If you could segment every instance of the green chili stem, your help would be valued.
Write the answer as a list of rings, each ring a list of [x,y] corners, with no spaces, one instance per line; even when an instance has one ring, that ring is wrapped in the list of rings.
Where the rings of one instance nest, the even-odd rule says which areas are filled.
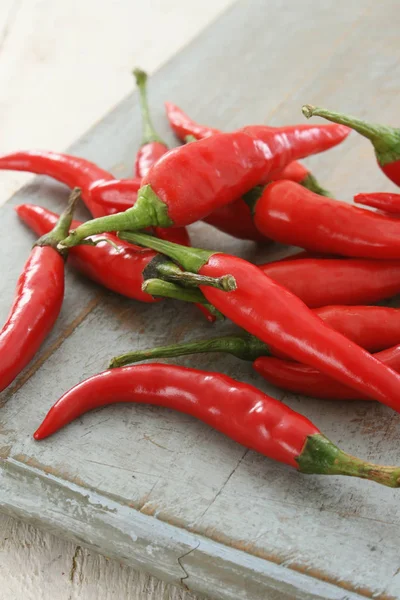
[[[168,227],[174,224],[169,218],[166,204],[162,202],[154,192],[149,184],[139,189],[136,203],[130,208],[124,212],[102,217],[85,222],[69,234],[58,246],[60,250],[78,245],[86,238],[96,234],[121,230],[134,231],[152,226]]]
[[[254,214],[256,206],[256,205],[264,190],[266,186],[256,186],[243,195],[243,199],[245,202],[249,207],[252,214]]]
[[[325,197],[332,198],[332,194],[324,188],[320,186],[319,182],[316,179],[310,172],[301,182],[301,185],[307,189],[317,194]]]
[[[67,206],[60,216],[53,230],[39,238],[35,244],[35,246],[50,246],[58,250],[58,243],[67,236],[72,222],[74,212],[77,203],[81,197],[81,189],[77,187],[71,191]],[[64,250],[59,250],[61,254],[65,254]]]
[[[147,293],[153,296],[158,297],[158,296],[168,298],[194,303],[202,304],[208,309],[210,313],[220,319],[224,318],[222,314],[210,304],[207,301],[203,294],[198,289],[190,289],[184,288],[174,283],[163,280],[161,279],[153,278],[151,279],[147,279],[142,285],[142,290]]]
[[[297,459],[299,471],[309,474],[344,475],[362,478],[371,480],[386,486],[396,488],[400,487],[400,467],[383,466],[369,463],[348,454],[339,449],[329,440],[321,434],[315,434],[307,437],[305,444],[301,453]]]
[[[142,119],[143,133],[141,145],[145,145],[154,142],[158,142],[166,146],[168,146],[157,133],[151,119],[147,95],[147,82],[148,78],[147,73],[142,70],[137,68],[133,72],[139,92],[140,104]]]
[[[210,352],[218,352],[230,354],[240,359],[248,361],[253,361],[258,357],[270,354],[268,346],[253,336],[245,334],[241,335],[232,335],[220,337],[216,337],[206,340],[199,340],[191,342],[162,346],[143,350],[130,352],[113,358],[110,364],[110,368],[117,367],[153,358],[165,358]]]
[[[392,162],[400,158],[400,129],[390,127],[378,124],[371,124],[352,116],[347,115],[311,105],[307,104],[302,107],[302,111],[305,117],[320,116],[330,121],[350,127],[357,132],[371,141],[374,147],[379,163],[383,166]]]
[[[202,285],[213,287],[221,290],[222,291],[232,291],[236,288],[235,279],[230,275],[226,275],[216,278],[204,276],[186,271],[182,271],[175,263],[169,261],[157,263],[157,271],[160,277],[169,281],[175,282],[185,287],[198,287]]]
[[[215,252],[184,246],[141,233],[132,233],[128,231],[119,231],[118,235],[122,240],[153,249],[171,258],[182,266],[185,270],[197,273],[203,265],[207,263],[209,259]]]

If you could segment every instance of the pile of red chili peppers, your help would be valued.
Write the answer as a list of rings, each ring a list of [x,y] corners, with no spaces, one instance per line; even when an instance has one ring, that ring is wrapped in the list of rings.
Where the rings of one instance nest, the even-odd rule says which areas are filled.
[[[0,156],[0,170],[23,170],[52,177],[73,189],[65,212],[60,216],[39,206],[28,204],[16,207],[17,214],[39,237],[18,280],[15,300],[0,334],[0,391],[9,386],[31,360],[54,325],[63,302],[65,261],[90,279],[135,301],[153,303],[167,297],[196,304],[210,322],[227,317],[237,329],[228,335],[130,352],[112,359],[108,369],[76,385],[54,404],[33,436],[37,440],[44,439],[93,408],[117,402],[146,403],[170,408],[192,415],[248,447],[305,473],[357,476],[392,487],[400,487],[400,467],[379,466],[348,455],[333,444],[309,420],[254,387],[220,374],[157,363],[131,366],[137,362],[204,352],[228,353],[240,359],[250,361],[258,374],[282,389],[323,399],[376,400],[400,412],[400,309],[375,304],[400,293],[400,193],[359,193],[355,198],[357,206],[335,200],[299,160],[331,148],[344,141],[352,129],[372,141],[380,168],[394,183],[400,186],[400,129],[369,124],[352,117],[305,104],[303,115],[326,117],[332,124],[305,124],[277,127],[250,125],[228,133],[196,123],[173,103],[165,103],[169,124],[182,145],[170,150],[154,129],[147,101],[147,75],[139,69],[133,71],[138,88],[143,127],[142,143],[133,162],[132,178],[121,180],[86,159],[53,152],[27,151]],[[302,248],[302,252],[276,262],[256,265],[238,256],[192,247],[187,226],[200,220],[233,237],[263,244],[278,242]],[[80,197],[94,219],[83,222],[73,221],[73,210]]]

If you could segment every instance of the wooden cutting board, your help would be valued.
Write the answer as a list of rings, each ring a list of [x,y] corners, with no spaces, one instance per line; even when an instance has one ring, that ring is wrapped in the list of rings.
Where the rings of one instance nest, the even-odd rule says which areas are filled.
[[[146,406],[112,406],[86,415],[46,441],[34,443],[32,433],[54,401],[72,385],[105,368],[111,356],[133,349],[233,332],[231,323],[208,325],[192,307],[168,301],[151,307],[118,297],[68,271],[65,304],[54,331],[31,364],[0,398],[0,509],[162,578],[217,599],[312,599],[400,598],[400,492],[363,481],[336,477],[303,476],[238,445],[194,419],[172,411]],[[252,122],[278,124],[302,121],[301,104],[309,102],[394,124],[398,123],[399,78],[397,3],[393,1],[304,2],[251,0],[239,2],[151,79],[151,103],[158,129],[173,144],[163,113],[162,102],[167,99],[177,103],[199,121],[227,130]],[[312,419],[324,433],[348,452],[379,463],[400,464],[399,415],[373,403],[323,402],[283,393],[260,380],[249,364],[219,354],[176,359],[176,363],[222,372],[258,386]],[[0,319],[5,320],[14,293],[15,283],[33,241],[33,235],[17,220],[13,206],[31,201],[60,211],[69,190],[47,178],[39,178],[15,195],[0,211]],[[133,93],[69,150],[96,162],[118,176],[129,176],[141,133],[137,98]],[[394,189],[376,167],[370,144],[353,134],[341,147],[307,161],[320,180],[339,198],[350,200],[355,192]],[[229,251],[254,260],[280,257],[285,249],[264,250],[221,234],[206,225],[196,224],[190,228],[194,245]]]

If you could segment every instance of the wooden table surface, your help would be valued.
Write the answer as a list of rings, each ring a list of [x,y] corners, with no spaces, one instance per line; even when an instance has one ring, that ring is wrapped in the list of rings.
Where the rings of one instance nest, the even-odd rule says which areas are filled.
[[[226,8],[233,0],[170,0],[166,2],[133,2],[129,0],[86,0],[82,2],[66,0],[0,0],[0,153],[26,148],[49,148],[62,151],[80,136],[132,90],[132,78],[129,71],[138,64],[152,73],[183,47]],[[6,515],[0,514],[0,600],[32,600],[43,599],[68,600],[72,598],[106,600],[111,598],[133,600],[190,600],[193,595],[136,570]],[[31,177],[23,173],[2,172],[0,179],[0,205]]]
[[[103,368],[110,353],[160,343],[168,339],[188,339],[204,333],[205,325],[189,308],[167,303],[154,307],[135,306],[102,291],[70,273],[66,304],[56,329],[32,366],[2,398],[2,467],[0,501],[3,509],[64,534],[174,583],[183,583],[191,590],[217,598],[395,598],[400,597],[398,492],[365,482],[343,478],[302,477],[243,448],[186,416],[147,407],[115,407],[88,415],[51,440],[35,445],[30,438],[32,426],[56,397],[73,383]],[[264,1],[240,2],[155,75],[152,85],[155,113],[162,133],[168,135],[159,102],[168,97],[189,110],[194,117],[229,130],[249,121],[276,124],[301,120],[300,106],[307,101],[396,124],[399,71],[396,3],[390,1],[376,2],[277,2],[265,9]],[[398,416],[384,407],[368,404],[321,403],[273,390],[274,395],[313,419],[329,437],[353,454],[383,462],[399,463]],[[370,145],[355,135],[342,147],[308,161],[324,185],[346,200],[361,189],[393,189],[376,167]],[[139,118],[131,110],[135,97],[125,101],[72,149],[123,176],[129,173],[135,145],[139,142]],[[11,204],[28,198],[59,209],[65,198],[65,189],[42,178],[18,194],[2,211],[2,227],[15,228],[12,248],[1,238],[0,316],[5,316],[20,261],[31,241],[16,223]],[[256,258],[252,245],[239,243],[200,224],[192,228],[194,242]],[[272,391],[252,373],[250,366],[230,359],[218,360],[218,369]],[[215,368],[216,358],[211,356],[178,361],[204,368]],[[80,549],[72,562],[71,579],[75,578]],[[229,330],[229,323],[218,328],[218,332]]]

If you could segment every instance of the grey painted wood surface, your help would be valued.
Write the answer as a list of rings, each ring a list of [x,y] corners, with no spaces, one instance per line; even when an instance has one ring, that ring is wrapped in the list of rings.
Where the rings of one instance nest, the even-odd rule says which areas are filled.
[[[37,357],[10,389],[1,394],[0,445],[0,505],[2,509],[162,578],[215,598],[400,598],[399,513],[398,492],[360,481],[343,478],[305,477],[245,449],[190,418],[167,410],[143,406],[115,406],[88,414],[52,438],[39,444],[32,441],[31,433],[56,398],[76,382],[105,368],[110,356],[129,349],[231,331],[231,324],[209,326],[191,307],[171,302],[147,307],[112,295],[71,272],[68,276],[65,304],[56,328]],[[399,76],[396,2],[287,2],[239,2],[153,78],[151,86],[151,102],[160,132],[173,142],[163,118],[161,101],[171,99],[202,121],[228,130],[250,121],[276,124],[301,120],[300,106],[308,101],[390,123],[397,123]],[[373,461],[400,463],[398,444],[399,417],[385,407],[363,403],[325,403],[282,393],[259,379],[248,364],[211,355],[178,360],[180,364],[221,371],[257,385],[314,420],[328,436],[350,452]],[[0,268],[0,318],[5,319],[17,277],[33,239],[18,222],[12,206],[29,200],[58,210],[64,203],[68,190],[42,177],[16,195],[1,211]],[[128,176],[140,134],[136,95],[129,97],[71,149],[122,176]],[[341,198],[350,199],[355,191],[393,189],[375,166],[370,144],[354,135],[340,148],[308,160],[321,181]],[[231,251],[254,260],[283,254],[280,247],[267,253],[196,223],[191,229],[194,244]]]

